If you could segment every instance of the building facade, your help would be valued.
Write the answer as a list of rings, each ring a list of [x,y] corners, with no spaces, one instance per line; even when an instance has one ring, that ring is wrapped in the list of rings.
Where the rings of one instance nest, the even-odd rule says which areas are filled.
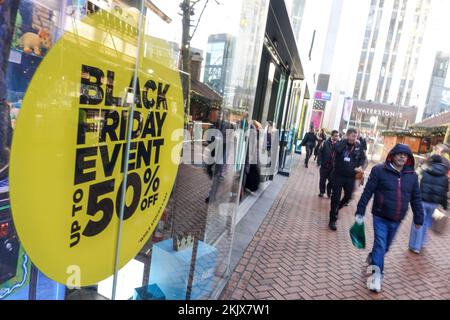
[[[322,113],[321,125],[330,130],[343,128],[342,115],[345,101],[351,99],[403,107],[414,106],[418,108],[416,121],[421,119],[426,103],[434,60],[440,41],[436,35],[437,30],[441,30],[445,21],[444,11],[445,2],[438,0],[377,0],[347,1],[335,0],[306,3],[304,21],[309,21],[301,32],[302,42],[314,40],[313,45],[300,49],[305,65],[305,73],[310,79],[309,83],[314,83],[316,91],[331,93],[331,101],[319,101],[315,103],[317,111]],[[315,55],[319,59],[314,62]]]
[[[206,55],[206,61],[204,69],[204,82],[208,85],[216,90],[219,94],[223,95],[225,90],[226,76],[230,77],[231,67],[231,58],[233,57],[234,41],[232,36],[227,34],[216,34],[208,36],[208,43]]]
[[[425,119],[442,112],[448,111],[450,108],[450,72],[449,74],[450,54],[448,53],[438,52],[436,56],[435,62],[428,94],[426,105],[424,112],[423,119]]]

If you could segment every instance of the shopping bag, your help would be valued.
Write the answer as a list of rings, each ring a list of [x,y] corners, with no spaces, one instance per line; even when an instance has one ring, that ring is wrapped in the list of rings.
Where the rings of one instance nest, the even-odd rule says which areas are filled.
[[[365,249],[366,243],[365,232],[365,228],[364,223],[359,223],[355,222],[353,226],[351,228],[349,234],[350,232],[350,237],[353,244],[356,248],[361,249]]]
[[[432,217],[433,220],[432,225],[432,231],[438,234],[442,234],[446,231],[448,227],[448,223],[450,219],[447,214],[438,209],[436,209],[433,214]]]

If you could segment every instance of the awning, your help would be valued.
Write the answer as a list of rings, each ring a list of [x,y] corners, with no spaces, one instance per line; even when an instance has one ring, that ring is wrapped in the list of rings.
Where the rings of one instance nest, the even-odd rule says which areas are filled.
[[[266,35],[275,46],[275,49],[282,60],[282,64],[288,64],[293,78],[304,80],[304,73],[300,58],[299,53],[288,13],[286,7],[285,2],[280,0],[271,0],[266,28]]]
[[[419,123],[415,123],[415,124],[411,126],[416,127],[433,127],[446,126],[450,125],[450,111],[448,111],[437,115],[433,117],[428,118]]]
[[[195,94],[202,97],[206,98],[211,101],[220,102],[222,101],[222,96],[215,91],[207,85],[201,82],[194,79],[191,79],[191,93]]]

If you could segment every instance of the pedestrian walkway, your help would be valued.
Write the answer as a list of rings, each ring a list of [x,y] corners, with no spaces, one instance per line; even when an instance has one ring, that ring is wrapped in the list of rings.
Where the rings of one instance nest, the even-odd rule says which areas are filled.
[[[308,170],[300,165],[296,168],[273,204],[262,224],[247,248],[223,292],[221,299],[316,299],[421,299],[450,299],[450,231],[440,237],[430,232],[430,241],[419,256],[410,252],[407,247],[412,216],[410,212],[401,227],[385,262],[385,275],[381,294],[372,293],[365,288],[367,278],[365,260],[373,242],[372,217],[369,204],[366,215],[366,227],[367,249],[359,250],[352,246],[349,236],[349,230],[354,221],[354,213],[362,188],[357,191],[351,204],[340,211],[336,233],[328,229],[328,221],[330,205],[328,198],[318,198],[318,168],[311,163]]]

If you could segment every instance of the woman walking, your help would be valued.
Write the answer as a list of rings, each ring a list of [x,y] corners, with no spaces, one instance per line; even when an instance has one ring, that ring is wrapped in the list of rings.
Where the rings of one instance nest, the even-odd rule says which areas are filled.
[[[419,174],[422,199],[422,204],[424,212],[424,225],[419,229],[415,229],[414,222],[411,230],[409,244],[409,249],[413,252],[419,254],[426,241],[428,228],[430,228],[432,224],[432,215],[440,204],[446,211],[447,207],[447,194],[449,189],[448,168],[441,156],[436,154],[432,156],[422,168]]]

